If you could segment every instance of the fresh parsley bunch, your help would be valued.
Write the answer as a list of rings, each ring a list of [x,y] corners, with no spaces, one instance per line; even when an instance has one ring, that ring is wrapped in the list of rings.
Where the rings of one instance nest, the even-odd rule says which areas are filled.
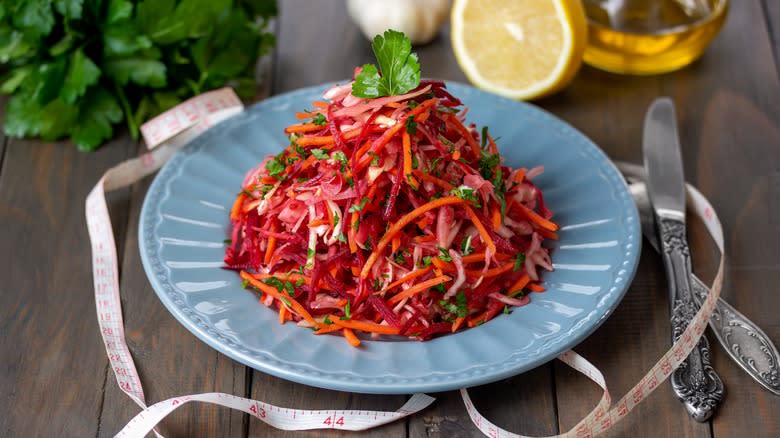
[[[133,138],[137,138],[140,123],[193,95],[226,85],[232,85],[243,98],[254,95],[254,69],[257,58],[274,45],[274,36],[267,31],[268,20],[277,13],[276,0],[23,0],[0,0],[0,58],[5,74],[0,81],[0,92],[11,95],[5,110],[4,133],[16,137],[39,136],[47,141],[67,137],[82,150],[93,150],[112,136],[115,125],[125,120]]]

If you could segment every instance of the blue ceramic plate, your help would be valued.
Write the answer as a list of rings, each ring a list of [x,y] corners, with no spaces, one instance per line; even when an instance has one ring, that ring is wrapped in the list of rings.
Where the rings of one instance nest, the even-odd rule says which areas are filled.
[[[260,304],[254,292],[243,289],[237,273],[221,269],[229,221],[227,214],[246,172],[261,161],[265,155],[278,153],[287,143],[282,127],[295,122],[294,114],[320,98],[327,85],[304,89],[268,99],[200,135],[166,164],[152,183],[142,208],[139,233],[140,251],[145,270],[160,300],[186,328],[215,349],[240,362],[260,371],[307,385],[354,392],[387,394],[442,391],[483,384],[518,374],[546,362],[585,339],[616,308],[635,272],[640,252],[639,216],[620,174],[600,149],[574,128],[534,106],[501,98],[452,82],[448,88],[470,108],[468,120],[490,127],[492,135],[499,137],[506,164],[513,166],[545,166],[545,172],[535,180],[561,229],[551,252],[556,271],[543,274],[546,293],[532,294],[531,303],[473,329],[427,341],[365,341],[361,349],[353,348],[339,336],[314,336],[308,329],[291,324],[279,325],[276,312]]]

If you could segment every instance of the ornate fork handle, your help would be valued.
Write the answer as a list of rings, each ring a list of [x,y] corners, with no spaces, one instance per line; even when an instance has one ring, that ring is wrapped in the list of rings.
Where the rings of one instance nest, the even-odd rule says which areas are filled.
[[[724,393],[723,383],[711,365],[709,343],[703,335],[691,353],[672,374],[670,379],[674,392],[683,403],[690,415],[697,421],[703,422],[710,418],[722,400]],[[659,224],[663,241],[663,257],[669,277],[669,291],[672,315],[671,319],[673,336],[673,341],[677,341],[694,316],[696,309],[690,283],[691,266],[689,252],[685,237],[685,224],[679,219],[660,217]]]
[[[776,395],[780,395],[780,354],[770,339],[760,328],[725,301],[719,300],[710,320],[709,324],[725,351],[757,382]],[[696,276],[691,276],[691,284],[695,301],[699,307],[708,293],[708,289]]]

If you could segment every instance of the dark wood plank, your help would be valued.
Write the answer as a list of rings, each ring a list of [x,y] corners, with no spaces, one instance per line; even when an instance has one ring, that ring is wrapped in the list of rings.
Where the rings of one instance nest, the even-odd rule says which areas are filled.
[[[13,140],[7,142],[0,181],[0,240],[3,250],[0,254],[0,277],[3,281],[0,297],[0,357],[4,358],[0,377],[0,411],[0,436],[94,436],[97,432],[107,361],[95,317],[89,243],[84,216],[84,199],[104,170],[127,157],[135,146],[124,138],[111,142],[92,154],[81,153],[71,144]],[[113,199],[112,204],[119,218],[127,215],[127,201]],[[124,235],[125,221],[116,222],[115,232]],[[46,420],[33,420],[37,414]]]
[[[762,2],[768,27],[772,40],[772,45],[774,49],[774,58],[776,66],[780,73],[780,5],[777,1],[769,0],[762,0]]]

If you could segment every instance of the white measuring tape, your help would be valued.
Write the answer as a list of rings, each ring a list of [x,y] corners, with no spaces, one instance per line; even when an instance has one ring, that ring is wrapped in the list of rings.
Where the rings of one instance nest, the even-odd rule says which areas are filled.
[[[243,105],[231,89],[224,88],[197,96],[149,121],[140,129],[151,151],[137,158],[126,161],[108,170],[89,194],[86,201],[86,217],[92,249],[94,289],[98,322],[110,364],[119,386],[142,410],[116,435],[124,437],[144,437],[164,418],[183,404],[195,401],[211,403],[243,411],[278,429],[289,430],[334,429],[359,431],[373,428],[411,415],[429,406],[435,399],[424,394],[415,394],[396,412],[345,410],[303,410],[283,408],[258,401],[222,393],[205,393],[171,398],[147,407],[141,382],[125,340],[118,280],[118,259],[104,192],[128,186],[159,169],[178,149],[211,126],[243,110]],[[557,358],[590,378],[604,390],[603,396],[593,411],[568,432],[556,436],[565,437],[591,437],[607,430],[627,415],[632,409],[657,388],[690,353],[702,335],[721,291],[724,265],[722,228],[713,208],[702,194],[689,185],[688,191],[690,207],[702,219],[721,252],[720,264],[709,295],[678,341],[626,395],[613,406],[603,375],[598,369],[572,350],[563,353]],[[479,429],[488,437],[525,437],[497,427],[478,412],[464,388],[460,392],[470,418]]]

